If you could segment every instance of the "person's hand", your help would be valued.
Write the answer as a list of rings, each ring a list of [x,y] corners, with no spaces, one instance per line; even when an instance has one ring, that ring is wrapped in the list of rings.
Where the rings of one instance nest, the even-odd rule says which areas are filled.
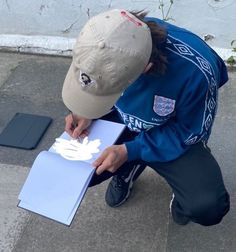
[[[109,147],[104,150],[100,157],[97,158],[93,164],[94,167],[96,167],[96,172],[99,176],[102,172],[106,171],[109,171],[113,173],[124,163],[127,161],[127,150],[125,144],[121,144],[123,145],[113,145]]]
[[[84,136],[88,134],[88,133],[86,130],[90,125],[92,121],[91,119],[88,119],[80,117],[74,114],[70,114],[65,117],[65,130],[71,137],[75,138],[75,139],[80,137],[84,135]]]

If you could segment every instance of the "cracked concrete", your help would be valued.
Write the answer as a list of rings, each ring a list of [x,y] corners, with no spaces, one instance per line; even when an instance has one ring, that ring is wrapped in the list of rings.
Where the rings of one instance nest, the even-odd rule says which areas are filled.
[[[8,0],[5,0],[6,5],[9,11],[11,10]]]
[[[62,29],[62,33],[69,33],[70,31],[73,27],[79,20],[78,18],[77,20],[76,20],[67,28],[63,30]]]
[[[1,54],[1,59],[0,57],[1,62],[0,67],[0,74],[1,72],[0,79],[0,89],[1,87],[7,79],[11,73],[18,65],[22,59],[22,56],[20,55],[13,54],[12,57],[6,56],[6,54]]]
[[[49,36],[61,36],[75,38],[89,17],[111,8],[124,8],[130,10],[140,10],[144,9],[148,11],[150,16],[162,18],[161,10],[158,7],[160,3],[156,0],[104,0],[95,1],[91,0],[83,1],[66,0],[56,1],[52,0],[44,1],[30,1],[25,0],[19,1],[14,1],[4,0],[0,6],[0,34],[42,35]],[[201,0],[197,1],[191,0],[183,0],[181,1],[175,1],[171,9],[170,15],[172,23],[186,28],[196,33],[201,37],[207,34],[214,34],[215,38],[211,42],[213,46],[225,48],[230,48],[230,42],[235,39],[234,26],[236,19],[235,15],[236,11],[236,2],[233,0],[222,0],[218,1],[212,0]],[[167,11],[170,2],[167,0],[164,3]]]
[[[23,210],[16,207],[18,203],[17,197],[20,189],[25,180],[29,170],[30,169],[26,167],[0,164],[0,175],[1,173],[0,180],[1,189],[0,196],[0,227],[1,225],[0,234],[0,251],[4,252],[8,252],[12,251],[16,243],[20,237],[25,226],[30,216],[27,212]]]

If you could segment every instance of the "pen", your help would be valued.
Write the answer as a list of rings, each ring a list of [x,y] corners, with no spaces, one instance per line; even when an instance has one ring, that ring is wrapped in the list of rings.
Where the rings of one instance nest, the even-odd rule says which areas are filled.
[[[72,118],[73,121],[72,122],[73,129],[74,129],[78,126],[74,116],[73,112],[70,111]]]
[[[70,111],[72,118],[72,123],[73,131],[78,125],[75,119],[74,115],[72,111]],[[78,140],[81,144],[82,140],[82,139],[79,135]]]

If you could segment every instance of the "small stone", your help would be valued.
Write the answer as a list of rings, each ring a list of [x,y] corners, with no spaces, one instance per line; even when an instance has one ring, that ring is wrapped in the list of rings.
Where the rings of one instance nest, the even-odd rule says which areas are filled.
[[[98,45],[99,48],[101,49],[105,48],[105,42],[99,42]]]
[[[215,37],[216,36],[211,34],[207,34],[203,36],[205,42],[206,41],[213,40]]]

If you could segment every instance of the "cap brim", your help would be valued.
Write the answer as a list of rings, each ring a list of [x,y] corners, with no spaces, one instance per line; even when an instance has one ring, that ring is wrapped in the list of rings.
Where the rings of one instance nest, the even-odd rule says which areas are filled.
[[[84,91],[81,87],[81,83],[79,81],[76,77],[73,70],[73,63],[72,63],[67,74],[63,85],[62,94],[62,98],[64,103],[68,109],[77,115],[89,119],[94,119],[99,118],[104,115],[110,112],[111,109],[115,103],[120,97],[121,93],[103,96],[96,96]]]

